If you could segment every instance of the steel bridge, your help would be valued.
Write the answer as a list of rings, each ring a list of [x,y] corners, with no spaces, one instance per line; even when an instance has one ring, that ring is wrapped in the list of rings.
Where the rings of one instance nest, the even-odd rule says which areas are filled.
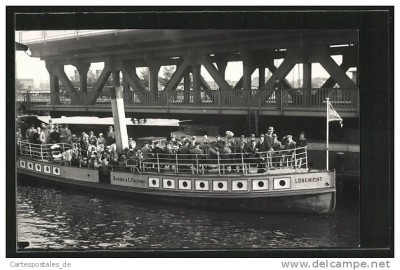
[[[201,114],[248,114],[250,120],[260,115],[325,116],[325,100],[327,96],[343,117],[358,117],[359,90],[357,84],[345,73],[351,68],[358,68],[358,36],[356,31],[348,30],[142,30],[64,31],[29,31],[20,33],[19,42],[29,46],[32,56],[44,60],[50,77],[50,93],[40,94],[27,94],[17,97],[17,100],[25,101],[29,110],[68,111],[111,111],[110,96],[106,83],[111,75],[115,87],[120,85],[121,73],[126,112]],[[225,75],[228,62],[242,62],[243,76],[237,79],[236,85],[230,85],[227,81]],[[330,76],[320,88],[312,88],[312,63],[319,63]],[[87,76],[91,63],[104,62],[104,67],[93,87],[88,87]],[[286,77],[297,64],[302,64],[302,88],[294,88]],[[163,88],[159,84],[160,67],[174,65],[176,70]],[[74,86],[64,71],[64,65],[72,65],[76,67],[80,78],[79,87]],[[145,85],[138,75],[136,69],[140,67],[149,67],[149,86]],[[204,68],[216,83],[211,87],[201,73]],[[252,89],[251,77],[254,72],[258,72],[258,89]],[[342,55],[342,64],[337,64],[331,56]],[[280,65],[276,66],[276,59],[283,59]],[[266,79],[266,69],[270,72],[270,76]],[[183,89],[177,86],[183,82]]]

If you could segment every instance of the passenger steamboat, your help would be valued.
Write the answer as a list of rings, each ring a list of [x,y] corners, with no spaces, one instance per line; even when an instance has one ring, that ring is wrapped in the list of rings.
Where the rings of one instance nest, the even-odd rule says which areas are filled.
[[[335,177],[335,172],[326,170],[312,170],[308,168],[307,147],[270,152],[260,152],[251,156],[245,153],[235,153],[227,155],[219,154],[214,155],[208,154],[203,155],[191,154],[162,154],[144,155],[132,163],[126,162],[126,166],[111,166],[96,168],[89,168],[80,163],[74,166],[63,160],[56,159],[50,154],[54,145],[46,144],[35,144],[20,140],[16,165],[18,175],[29,181],[42,180],[92,190],[111,192],[119,195],[123,194],[133,199],[149,202],[162,203],[169,203],[182,207],[192,207],[250,212],[306,213],[313,214],[329,214],[334,211],[336,198]],[[57,146],[63,151],[70,149],[71,145],[62,143]]]

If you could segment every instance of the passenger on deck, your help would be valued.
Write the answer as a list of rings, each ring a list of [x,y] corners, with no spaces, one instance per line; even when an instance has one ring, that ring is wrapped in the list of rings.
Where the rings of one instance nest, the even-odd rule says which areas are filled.
[[[200,148],[206,156],[207,155],[208,155],[210,147],[210,142],[208,141],[208,137],[209,136],[205,135],[204,134],[203,139],[200,143]]]
[[[197,141],[197,137],[196,136],[192,136],[189,146],[192,150],[194,148]]]
[[[303,132],[301,132],[299,136],[299,139],[296,145],[296,147],[301,148],[297,150],[297,154],[298,156],[296,157],[298,162],[299,163],[295,165],[297,165],[300,167],[307,167],[306,164],[307,161],[305,160],[306,154],[305,155],[306,150],[307,149],[303,148],[307,146],[307,141],[305,137],[305,133]]]
[[[72,134],[71,140],[71,144],[78,144],[79,142],[79,138],[75,135],[77,134]]]
[[[50,130],[50,143],[52,144],[57,143],[61,143],[61,140],[59,131],[57,127],[56,127],[52,130]]]
[[[120,157],[118,165],[120,170],[124,170],[125,171],[127,170],[126,165],[126,157],[125,155],[121,155],[121,157]]]
[[[175,134],[172,134],[171,136],[171,140],[170,140],[172,144],[172,146],[177,145],[178,145],[179,139],[178,140]]]
[[[235,156],[235,163],[239,163],[238,164],[247,162],[246,157],[247,159],[247,154],[245,146],[245,142],[243,141],[242,140],[234,150]],[[243,169],[241,165],[237,165],[235,169],[237,170],[241,170]]]
[[[220,158],[225,160],[228,161],[230,159],[232,151],[230,147],[229,146],[228,147],[229,143],[223,141],[221,144],[221,146],[219,150]]]
[[[115,143],[115,133],[112,126],[109,126],[108,131],[106,135],[107,145],[111,145],[111,144]]]
[[[284,150],[288,150],[296,148],[296,143],[294,140],[293,142],[292,135],[287,135],[286,138],[287,140],[284,147]]]
[[[251,146],[253,141],[256,143],[257,143],[255,139],[255,134],[251,134],[250,136],[250,140],[246,143],[245,147],[246,149],[250,147]]]
[[[296,142],[292,140],[292,135],[287,135],[285,141],[284,150],[286,151],[283,151],[282,159],[285,165],[285,162],[288,167],[290,163],[291,164],[293,156],[293,151],[292,149],[296,148]]]
[[[265,145],[266,151],[273,151],[273,146],[272,148],[274,140],[273,135],[274,129],[273,127],[269,127],[266,135],[265,136]]]
[[[282,152],[280,151],[282,148],[281,142],[278,139],[277,134],[274,133],[272,136],[273,136],[274,140],[272,147],[274,151],[271,155],[272,157],[272,166],[277,167],[278,167],[282,164],[280,163],[281,159],[280,157],[282,154]]]
[[[72,135],[70,130],[69,129],[67,124],[63,124],[61,129],[60,130],[60,137],[61,143],[71,144],[71,139]]]
[[[258,163],[259,161],[258,157],[259,159],[258,148],[256,146],[257,142],[254,140],[253,139],[250,143],[250,146],[247,147],[246,152],[248,153],[249,161],[249,162],[254,163]]]
[[[143,146],[140,151],[142,152],[143,158],[143,159],[147,159],[151,157],[151,148],[149,146],[149,142],[145,141]]]
[[[281,142],[278,139],[277,133],[276,135],[274,132],[273,137],[274,141],[273,142],[272,147],[274,151],[280,151],[282,148]]]
[[[87,157],[87,153],[89,145],[88,135],[84,132],[82,132],[80,141],[81,153],[81,154],[83,157]]]
[[[16,134],[16,138],[18,145],[19,145],[23,137],[22,135],[21,128],[17,128]]]
[[[41,130],[39,126],[36,130],[36,131],[33,132],[31,136],[32,139],[32,143],[37,144],[41,144],[40,140],[40,136]]]
[[[133,151],[136,147],[136,143],[131,136],[130,138],[129,136],[128,143],[128,147],[129,149],[133,149]]]
[[[26,131],[26,137],[28,141],[28,142],[33,143],[33,137],[32,137],[35,132],[37,132],[37,131],[34,124],[32,124],[30,128]]]
[[[97,139],[97,145],[101,144],[105,146],[106,144],[106,139],[103,135],[103,133],[99,133],[99,137]]]
[[[257,142],[256,147],[257,148],[259,152],[265,152],[269,150],[267,142],[265,139],[264,133],[260,135],[260,140]]]
[[[43,129],[42,127],[40,134],[39,135],[39,139],[41,144],[47,144],[49,139],[49,134],[45,125],[44,124],[44,128],[42,124]]]
[[[155,141],[154,144],[154,148],[153,146],[152,152],[154,157],[157,158],[157,154],[160,156],[158,157],[162,157],[163,150],[160,146],[160,142],[159,141]]]
[[[223,144],[223,140],[222,140],[220,135],[217,135],[216,138],[216,144],[219,149]]]
[[[62,153],[62,160],[64,160],[66,164],[67,165],[71,165],[71,161],[73,156],[74,148],[73,150],[72,148],[67,150]]]
[[[200,149],[200,144],[201,143],[197,142],[196,141],[195,146],[192,150],[191,148],[191,154],[197,155],[197,159],[198,158],[202,159],[203,157],[203,155],[204,153],[202,149]]]
[[[89,131],[89,136],[88,141],[89,139],[89,144],[93,145],[97,145],[97,137],[95,136],[93,131]]]

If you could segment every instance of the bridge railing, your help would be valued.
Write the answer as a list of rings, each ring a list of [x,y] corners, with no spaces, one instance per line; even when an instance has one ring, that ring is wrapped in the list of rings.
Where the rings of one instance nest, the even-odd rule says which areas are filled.
[[[165,107],[180,107],[185,106],[215,108],[249,108],[262,110],[264,109],[287,108],[324,108],[326,105],[326,98],[329,97],[331,102],[336,108],[343,109],[358,109],[358,89],[330,88],[301,88],[297,89],[284,89],[280,91],[251,89],[253,90],[208,90],[194,91],[178,90],[166,92],[167,91],[124,91],[124,98],[125,106],[132,106]],[[83,93],[79,91],[75,93],[44,93],[36,94],[28,93],[18,97],[22,100],[33,105],[37,104],[41,106],[66,106],[75,105],[86,106],[109,105],[111,102],[110,92],[106,91],[95,93],[91,92]]]

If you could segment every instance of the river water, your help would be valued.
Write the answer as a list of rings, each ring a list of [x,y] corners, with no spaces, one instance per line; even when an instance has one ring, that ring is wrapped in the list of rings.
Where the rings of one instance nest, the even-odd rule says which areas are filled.
[[[359,243],[359,212],[357,194],[338,194],[338,204],[334,214],[327,216],[250,213],[220,212],[146,204],[126,198],[121,198],[103,194],[92,194],[74,189],[68,189],[19,181],[17,188],[17,217],[18,241],[29,241],[29,245],[26,249],[78,250],[119,249],[217,249],[240,248],[303,248],[326,247],[357,247]]]

